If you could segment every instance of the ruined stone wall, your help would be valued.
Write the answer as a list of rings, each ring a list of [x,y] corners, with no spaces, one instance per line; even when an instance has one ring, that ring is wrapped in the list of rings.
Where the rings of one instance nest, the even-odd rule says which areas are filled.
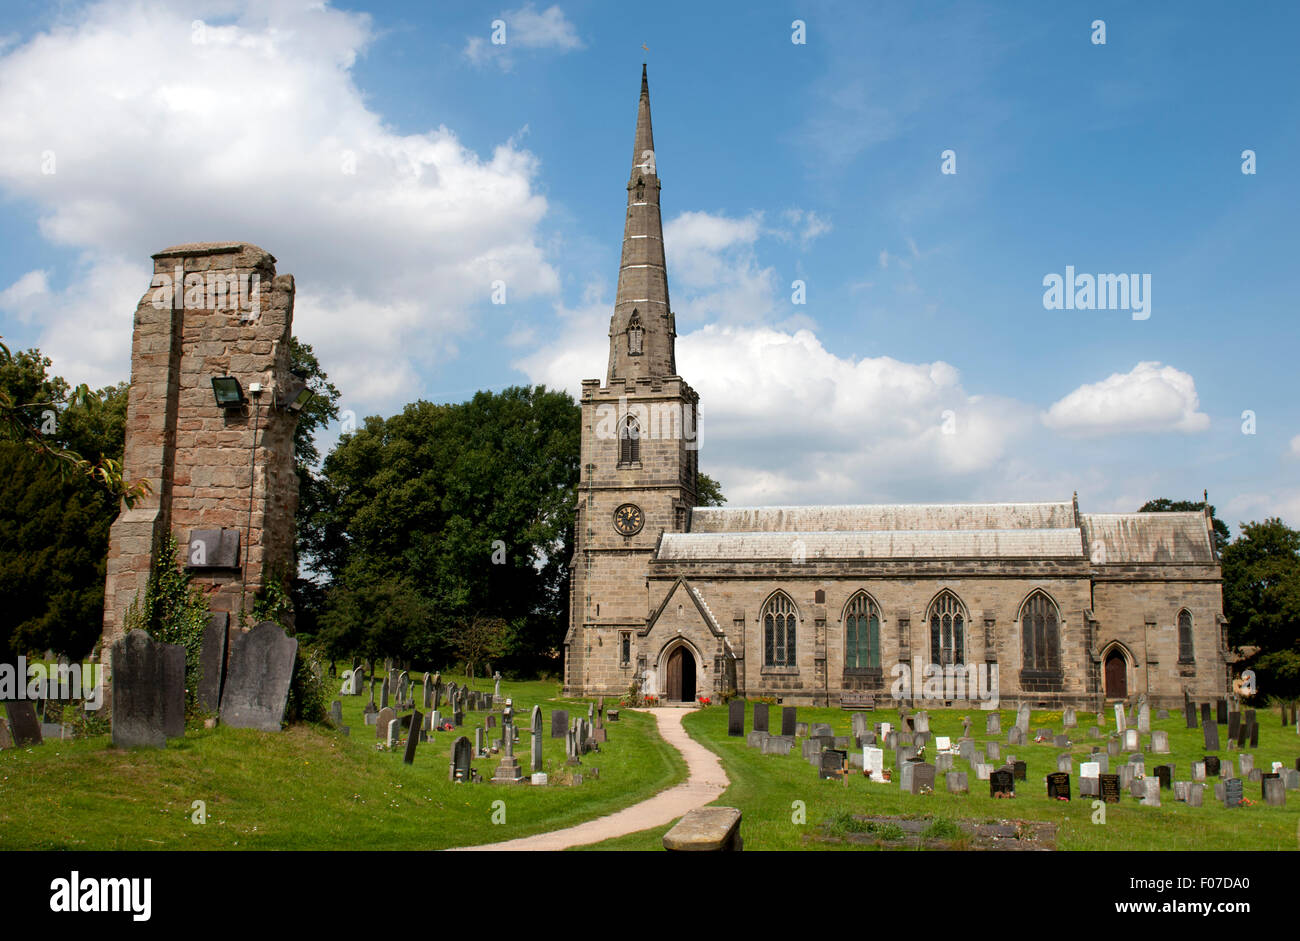
[[[237,529],[241,545],[236,565],[222,570],[194,570],[194,580],[207,594],[211,610],[231,612],[233,624],[272,570],[293,574],[297,481],[293,458],[294,414],[275,406],[289,379],[289,341],[292,329],[294,282],[291,275],[276,276],[273,255],[245,242],[180,245],[154,255],[154,278],[138,304],[135,317],[124,465],[126,478],[148,480],[153,492],[131,509],[124,509],[112,526],[108,556],[102,657],[106,665],[111,642],[122,633],[126,608],[145,588],[154,544],[168,530],[186,554],[193,530]],[[239,379],[248,402],[242,409],[224,410],[215,402],[211,378],[229,375]],[[264,390],[255,400],[249,388],[259,382]]]

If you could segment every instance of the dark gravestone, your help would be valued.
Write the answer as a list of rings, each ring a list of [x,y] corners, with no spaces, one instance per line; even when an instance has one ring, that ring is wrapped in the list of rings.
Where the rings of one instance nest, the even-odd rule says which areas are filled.
[[[1003,768],[993,771],[989,777],[990,785],[990,796],[994,798],[1014,796],[1015,789],[1013,772]]]
[[[1216,701],[1216,724],[1224,725],[1228,723],[1228,705],[1226,700],[1221,699]]]
[[[783,707],[782,712],[782,726],[781,735],[785,737],[793,737],[796,731],[797,711],[795,707]]]
[[[1230,739],[1235,739],[1241,724],[1241,717],[1239,712],[1234,711],[1229,713],[1228,718],[1228,724],[1227,737]]]
[[[1241,803],[1244,795],[1244,781],[1240,778],[1232,778],[1224,781],[1224,803],[1225,807],[1232,808],[1238,807]]]
[[[1211,707],[1209,703],[1203,703],[1200,705],[1201,719],[1201,725],[1207,725],[1211,724]]]
[[[41,744],[43,740],[41,726],[32,702],[28,700],[6,701],[5,706],[14,747],[21,747]],[[19,678],[20,683],[26,678]]]
[[[1206,722],[1203,726],[1204,746],[1206,751],[1218,751],[1220,748],[1219,733],[1219,727],[1217,723]]]
[[[1071,797],[1070,782],[1070,775],[1065,772],[1055,772],[1046,775],[1047,795],[1048,799],[1063,800],[1069,801]]]
[[[1195,704],[1190,704],[1185,711],[1186,728],[1195,730],[1198,726],[1197,719],[1197,714]]]
[[[233,728],[250,728],[274,732],[280,731],[294,669],[298,643],[273,622],[264,620],[247,633],[237,634],[231,639],[228,670],[220,707],[220,717],[223,724]]]
[[[569,718],[567,710],[553,710],[551,716],[551,739],[563,738],[567,735],[569,727]]]
[[[453,743],[449,765],[449,781],[460,781],[467,783],[470,779],[472,754],[473,746],[469,739],[464,736],[460,736]]]
[[[1248,709],[1244,711],[1243,723],[1248,725],[1257,721],[1256,709]]]
[[[745,701],[741,699],[732,699],[728,705],[728,736],[744,736]]]
[[[222,683],[224,678],[228,633],[229,614],[225,612],[210,613],[205,629],[200,652],[200,673],[197,694],[198,704],[201,709],[214,714],[219,711]]]
[[[1027,765],[1025,761],[1017,760],[1012,764],[1013,773],[1016,780],[1026,780],[1027,770]]]
[[[1248,726],[1244,722],[1238,725],[1236,740],[1238,749],[1245,749],[1249,731]]]
[[[822,749],[820,754],[819,773],[819,779],[835,778],[843,774],[848,758],[846,751],[830,748]]]
[[[1250,724],[1249,746],[1252,750],[1258,748],[1258,742],[1259,726],[1253,719]]]
[[[418,710],[414,710],[410,718],[407,742],[403,760],[405,764],[413,764],[417,744],[420,738],[420,732],[423,722],[423,714]]]
[[[1100,789],[1101,799],[1106,803],[1119,803],[1121,791],[1120,776],[1117,774],[1102,774],[1100,777]]]
[[[178,728],[183,735],[185,702],[184,679],[184,646],[158,643],[144,631],[134,629],[112,645],[111,659],[113,704],[112,715],[112,736],[115,747],[126,748],[140,746],[163,747],[169,734]]]
[[[1207,777],[1219,777],[1221,770],[1219,757],[1207,755],[1203,758]]]
[[[756,703],[754,707],[753,726],[753,731],[769,732],[769,707],[767,703]]]
[[[922,762],[913,764],[910,793],[916,795],[932,793],[934,789],[936,778],[936,767],[931,764]]]
[[[1161,789],[1167,790],[1171,789],[1172,769],[1169,765],[1159,765],[1154,769],[1156,777],[1159,779]]]

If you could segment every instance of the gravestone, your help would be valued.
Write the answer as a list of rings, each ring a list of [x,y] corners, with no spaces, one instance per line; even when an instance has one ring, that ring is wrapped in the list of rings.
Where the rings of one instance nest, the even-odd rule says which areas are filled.
[[[937,772],[945,772],[954,770],[955,766],[954,756],[950,753],[941,753],[935,756],[935,766]]]
[[[1170,754],[1168,735],[1166,731],[1157,729],[1151,733],[1151,741],[1153,754]]]
[[[756,703],[754,707],[753,727],[754,731],[769,732],[769,707],[767,703]]]
[[[910,793],[914,795],[933,793],[936,777],[936,766],[923,762],[917,763],[913,762],[911,779],[910,786]]]
[[[841,776],[844,772],[844,768],[847,763],[847,753],[841,750],[830,748],[825,748],[820,752],[819,771],[819,779],[828,779]]]
[[[412,714],[403,761],[408,765],[413,764],[417,745],[420,738],[420,731],[423,725],[424,715],[416,709]]]
[[[929,732],[930,730],[928,713],[923,711],[914,716],[914,732],[919,733]]]
[[[944,776],[946,792],[953,794],[968,794],[968,778],[967,773],[963,772],[949,771]]]
[[[1214,777],[1220,776],[1221,772],[1221,762],[1218,756],[1206,755],[1203,760],[1207,776]]]
[[[1219,727],[1217,723],[1205,722],[1203,728],[1204,747],[1206,751],[1216,751],[1220,750]]]
[[[1193,761],[1191,765],[1191,774],[1193,782],[1204,782],[1206,778],[1206,765],[1205,761]]]
[[[331,704],[331,720],[336,727],[342,724],[342,708],[340,700],[334,700]]]
[[[1057,772],[1070,773],[1073,765],[1072,756],[1068,753],[1058,755],[1057,762]]]
[[[391,686],[389,676],[385,676],[382,681],[380,688],[381,692],[380,704],[381,708],[387,708],[390,704],[390,690]]]
[[[475,731],[474,752],[476,757],[484,757],[488,750],[486,746],[485,731],[482,727],[477,727]]]
[[[1238,727],[1236,741],[1237,749],[1245,748],[1249,731],[1248,725],[1242,722]]]
[[[396,712],[390,707],[385,707],[379,711],[376,721],[376,738],[379,740],[386,740],[389,723],[396,719]]]
[[[1166,765],[1159,765],[1154,769],[1156,779],[1158,780],[1160,788],[1166,790],[1170,789],[1173,771],[1172,766]]]
[[[1149,777],[1140,780],[1144,790],[1144,794],[1141,799],[1141,803],[1145,806],[1160,807],[1161,803],[1160,793],[1161,787],[1161,781],[1155,777]]]
[[[1136,752],[1140,746],[1139,732],[1135,729],[1127,729],[1124,734],[1124,751]]]
[[[451,758],[449,764],[449,781],[457,782],[469,782],[471,778],[472,744],[468,738],[462,735],[454,741],[451,751]]]
[[[1016,780],[1026,780],[1027,770],[1027,766],[1026,762],[1019,760],[1012,762],[1013,775]]]
[[[1111,757],[1117,757],[1121,750],[1121,742],[1116,738],[1112,737],[1107,740],[1107,754]]]
[[[958,755],[964,760],[971,763],[975,762],[975,743],[969,739],[964,739],[958,742]]]
[[[183,736],[185,716],[185,647],[156,641],[143,630],[133,630],[114,641],[111,652],[112,702],[112,740],[115,747],[126,748],[141,746],[164,747],[166,739]],[[10,719],[21,745],[24,738],[31,738],[27,722],[15,723],[15,713],[10,709]],[[34,743],[40,743],[42,736],[38,729]],[[34,710],[30,719],[35,720]]]
[[[1186,802],[1190,786],[1190,782],[1178,781],[1174,781],[1172,785],[1175,799],[1180,802]]]
[[[793,737],[796,732],[797,711],[795,707],[783,707],[782,712],[782,722],[781,735],[784,737]]]
[[[1068,729],[1077,727],[1077,720],[1075,708],[1072,706],[1067,706],[1064,711],[1062,720],[1063,728]]]
[[[761,753],[765,755],[789,755],[795,738],[768,734],[765,737],[761,747]]]
[[[431,674],[425,672],[422,678],[422,708],[427,711],[433,708],[433,686]]]
[[[1015,746],[1020,746],[1025,744],[1025,734],[1019,725],[1013,725],[1008,729],[1007,740],[1008,745]]]
[[[1070,741],[1067,735],[1062,734],[1054,737],[1054,745],[1059,749],[1068,748],[1070,744]]]
[[[1138,717],[1138,725],[1137,729],[1140,734],[1150,734],[1151,729],[1150,722],[1150,707],[1145,703],[1139,708]]]
[[[1212,724],[1211,711],[1211,706],[1208,702],[1200,704],[1200,713],[1201,723],[1203,726]]]
[[[986,735],[1001,735],[1000,713],[995,711],[989,713],[986,717]]]
[[[961,721],[963,730],[962,733],[962,737],[966,738],[970,737],[971,720],[969,716],[963,716]]]
[[[1224,793],[1223,802],[1225,807],[1232,808],[1239,807],[1244,796],[1244,784],[1241,778],[1233,778],[1224,781]]]
[[[377,714],[378,708],[375,699],[375,691],[378,680],[372,677],[369,684],[369,700],[363,710],[363,714],[367,716]]]
[[[1203,807],[1203,794],[1205,786],[1203,783],[1192,782],[1188,787],[1186,799],[1188,806],[1193,807]]]
[[[1016,725],[1020,727],[1023,734],[1027,737],[1030,724],[1031,716],[1031,711],[1028,703],[1021,703],[1018,707],[1017,712]]]
[[[1189,701],[1185,710],[1185,724],[1187,729],[1195,729],[1198,727],[1197,716],[1197,709],[1195,704]]]
[[[1003,798],[1014,797],[1015,789],[1013,773],[1005,768],[1001,768],[991,773],[989,777],[990,787],[990,796],[994,798]]]
[[[1164,708],[1158,708],[1156,714],[1156,719],[1161,721],[1169,719],[1169,713],[1168,709]]]
[[[220,717],[222,724],[234,728],[248,728],[271,732],[280,732],[293,675],[298,648],[297,640],[288,636],[278,624],[263,620],[246,633],[237,633],[231,639],[227,671],[220,704]]]
[[[1126,730],[1127,727],[1122,704],[1116,703],[1114,706],[1114,712],[1116,728],[1117,733],[1122,735]]]
[[[1227,701],[1223,699],[1216,700],[1216,724],[1224,725],[1228,723],[1228,706]]]
[[[569,718],[567,710],[553,710],[551,714],[551,739],[564,738],[567,734],[569,730]]]
[[[1241,717],[1239,712],[1234,711],[1229,713],[1228,718],[1228,726],[1227,735],[1228,739],[1235,739],[1241,727]]]
[[[229,612],[215,612],[208,615],[200,650],[200,665],[197,698],[200,709],[215,714],[219,710],[226,660],[229,619]]]
[[[1253,754],[1241,754],[1238,759],[1241,773],[1244,776],[1248,776],[1251,771],[1255,769]]]
[[[1047,794],[1048,800],[1071,800],[1070,779],[1069,773],[1060,771],[1046,775]]]
[[[745,701],[740,699],[733,699],[728,704],[728,736],[744,736]]]
[[[994,770],[994,765],[981,762],[974,765],[976,780],[989,780]]]
[[[1258,742],[1259,726],[1253,719],[1250,724],[1249,747],[1253,749],[1258,748]]]
[[[985,745],[985,753],[986,757],[990,762],[994,762],[1000,760],[1000,743],[996,742],[987,742]]]
[[[1100,777],[1100,795],[1103,802],[1108,803],[1120,803],[1121,787],[1120,775],[1116,774],[1102,774]]]
[[[883,780],[883,749],[876,747],[865,747],[863,751],[863,765],[869,779],[878,782]]]
[[[40,721],[36,714],[33,703],[28,699],[4,702],[12,743],[11,747],[22,747],[42,744],[43,740]],[[159,743],[158,747],[165,743],[165,738]]]

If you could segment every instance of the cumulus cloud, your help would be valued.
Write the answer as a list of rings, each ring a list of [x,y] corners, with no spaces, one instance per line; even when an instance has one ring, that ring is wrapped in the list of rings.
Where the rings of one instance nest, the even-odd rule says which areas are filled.
[[[1128,373],[1116,373],[1097,383],[1082,385],[1052,405],[1043,416],[1044,424],[1051,429],[1070,434],[1095,435],[1122,433],[1175,431],[1190,433],[1204,431],[1210,426],[1209,416],[1198,411],[1199,402],[1193,377],[1189,374],[1157,362],[1140,362]]]
[[[547,49],[565,52],[585,48],[575,28],[557,4],[539,13],[531,2],[518,9],[501,13],[496,19],[504,21],[504,31],[492,26],[488,37],[476,36],[469,37],[464,51],[465,57],[478,66],[493,61],[506,71],[510,70],[514,63],[511,51],[515,49]]]
[[[0,53],[0,190],[36,207],[41,236],[79,258],[74,270],[47,273],[70,281],[56,292],[30,272],[0,293],[2,308],[37,310],[44,289],[42,348],[68,377],[126,378],[132,310],[149,283],[149,254],[181,242],[244,240],[274,252],[280,271],[298,276],[295,331],[314,346],[335,381],[359,410],[394,407],[418,394],[418,368],[447,357],[490,299],[492,280],[506,280],[513,300],[556,294],[560,283],[536,235],[548,203],[535,190],[538,161],[510,139],[481,156],[444,125],[416,134],[398,134],[369,106],[349,71],[375,35],[368,17],[323,6],[201,0],[185,3],[99,4],[79,11],[79,17]],[[538,22],[555,22],[549,10]]]
[[[1300,458],[1300,435],[1298,435],[1289,441],[1289,452],[1292,457]]]
[[[776,312],[778,282],[775,269],[759,265],[754,245],[762,233],[763,214],[755,211],[740,219],[704,212],[685,212],[665,223],[664,234],[670,284],[681,292],[673,304],[679,322],[751,322],[768,318]]]

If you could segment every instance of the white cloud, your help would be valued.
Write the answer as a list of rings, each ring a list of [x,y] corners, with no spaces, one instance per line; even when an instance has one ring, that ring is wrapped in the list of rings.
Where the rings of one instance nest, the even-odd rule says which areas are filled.
[[[795,229],[793,233],[779,231],[775,234],[785,239],[796,238],[800,241],[802,247],[806,248],[816,238],[831,231],[832,227],[830,222],[813,211],[795,208],[784,211],[783,218]]]
[[[397,134],[367,104],[349,69],[374,36],[369,17],[326,7],[212,1],[184,3],[99,4],[80,11],[80,18],[0,54],[0,190],[37,207],[41,236],[76,251],[83,261],[44,311],[41,345],[63,375],[126,379],[132,310],[149,283],[149,255],[174,243],[244,239],[275,253],[279,271],[298,278],[295,332],[314,345],[323,364],[357,411],[394,407],[418,394],[418,367],[454,354],[455,343],[489,301],[492,280],[506,280],[512,300],[556,294],[559,283],[536,235],[548,203],[534,189],[538,161],[510,140],[481,157],[444,125],[418,134]],[[20,281],[6,291],[9,305],[37,283]],[[53,151],[56,173],[40,172],[45,152]],[[219,20],[224,24],[193,29],[193,20]]]
[[[679,328],[685,323],[726,322],[751,322],[770,318],[777,313],[778,280],[775,269],[759,265],[754,247],[762,231],[762,212],[753,212],[741,219],[703,212],[685,212],[665,223],[664,235],[671,289],[681,291],[673,305]]]
[[[1297,437],[1292,438],[1289,444],[1289,452],[1292,457],[1300,457],[1300,435],[1295,436]]]
[[[539,13],[531,2],[518,9],[501,13],[497,18],[505,23],[504,42],[493,42],[493,31],[490,27],[488,37],[476,36],[468,37],[464,56],[478,66],[493,60],[504,70],[510,71],[514,61],[510,53],[516,49],[547,49],[568,52],[585,47],[575,28],[558,5],[554,5]]]
[[[1166,431],[1197,432],[1206,430],[1210,424],[1209,416],[1198,411],[1199,402],[1192,375],[1158,362],[1140,362],[1127,374],[1116,373],[1097,383],[1083,385],[1052,405],[1042,418],[1046,427],[1066,433],[1091,435]]]

